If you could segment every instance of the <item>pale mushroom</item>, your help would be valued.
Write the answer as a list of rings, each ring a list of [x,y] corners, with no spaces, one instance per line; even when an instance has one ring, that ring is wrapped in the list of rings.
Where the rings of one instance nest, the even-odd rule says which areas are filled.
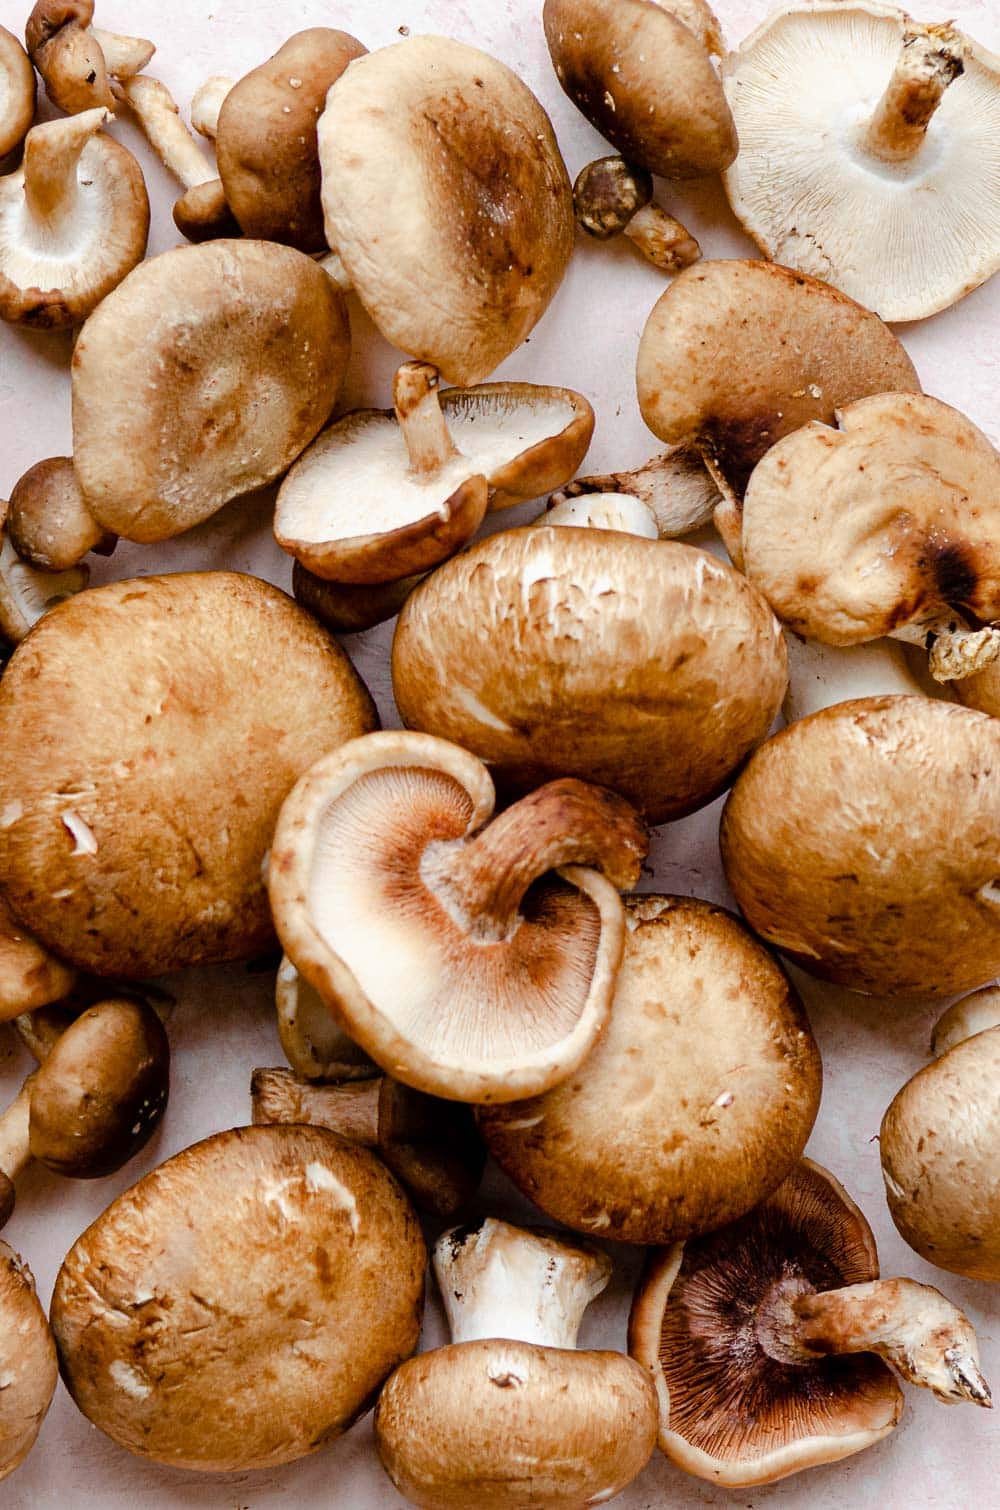
[[[371,1058],[340,1028],[333,1015],[314,988],[301,976],[287,956],[283,956],[277,972],[275,993],[278,1033],[282,1048],[295,1074],[307,1080],[341,1082],[354,1079],[365,1080],[378,1073]]]
[[[669,1459],[690,1474],[728,1488],[770,1483],[796,1472],[849,1457],[887,1436],[898,1423],[904,1398],[886,1359],[908,1382],[928,1388],[945,1403],[964,1402],[990,1407],[990,1392],[980,1370],[976,1335],[966,1316],[935,1289],[908,1279],[880,1280],[875,1239],[862,1213],[830,1173],[804,1159],[771,1197],[744,1218],[712,1235],[652,1252],[634,1300],[629,1329],[629,1350],[651,1373],[660,1402],[659,1446]]]
[[[22,168],[0,179],[0,319],[47,329],[58,329],[79,324],[131,271],[145,254],[149,223],[149,204],[141,168],[130,152],[100,130],[109,112],[99,109],[37,125],[26,136]]]
[[[995,982],[958,1000],[940,1016],[934,1028],[931,1043],[931,1054],[938,1059],[958,1044],[975,1035],[1000,1025],[1000,983]]]
[[[52,955],[19,924],[0,894],[0,1021],[10,1020],[62,999],[72,990],[76,981],[76,973]],[[0,827],[16,819],[16,802],[0,809]]]
[[[178,108],[165,84],[158,79],[141,76],[126,81],[118,91],[118,96],[131,110],[144,134],[169,172],[183,185],[185,192],[174,204],[173,217],[178,230],[193,242],[240,235],[240,228],[231,211],[216,170],[205,157],[180,117]]]
[[[695,448],[677,446],[652,458],[641,466],[630,471],[576,478],[550,497],[550,506],[555,507],[567,500],[595,493],[604,493],[633,495],[649,508],[655,519],[658,535],[662,538],[680,538],[709,524],[721,500],[718,490],[706,469],[701,455]]]
[[[412,1087],[456,1101],[510,1100],[545,1089],[570,1075],[589,1052],[606,1021],[624,940],[624,920],[618,889],[635,885],[647,847],[646,833],[629,804],[609,791],[571,780],[551,783],[494,818],[494,788],[484,764],[455,745],[411,732],[386,732],[350,742],[312,767],[289,796],[278,819],[269,868],[271,910],[286,953],[334,1012],[346,1031],[390,1074]]]
[[[116,537],[103,529],[92,516],[82,495],[71,457],[55,457],[38,462],[22,475],[12,490],[5,525],[11,543],[18,556],[30,565],[46,572],[65,572],[79,564],[89,551],[108,556],[115,549]]]
[[[611,1262],[600,1252],[547,1233],[523,1230],[489,1217],[478,1225],[447,1231],[436,1243],[432,1259],[453,1342],[409,1360],[392,1375],[382,1392],[375,1414],[375,1443],[384,1468],[402,1496],[423,1510],[516,1510],[529,1504],[537,1510],[573,1510],[611,1500],[644,1468],[655,1446],[657,1412],[654,1391],[638,1364],[614,1351],[576,1350],[577,1335],[587,1304],[605,1288],[611,1275]]]
[[[19,148],[34,120],[36,104],[35,74],[29,58],[15,36],[0,25],[0,162]]]
[[[663,271],[674,273],[698,260],[701,254],[700,246],[683,225],[652,200],[653,186],[651,174],[645,169],[613,156],[593,161],[582,169],[574,183],[573,198],[577,222],[586,233],[599,240],[607,240],[623,233],[647,259]]]
[[[86,589],[89,579],[89,567],[81,564],[59,572],[39,569],[22,560],[15,549],[4,517],[10,508],[0,500],[0,638],[11,645],[18,645],[45,613],[69,597]]]
[[[26,26],[26,42],[29,56],[42,77],[49,97],[59,108],[72,115],[100,107],[113,111],[116,103],[109,79],[127,80],[142,70],[152,58],[156,46],[145,40],[92,28],[94,0],[37,0]]]
[[[774,12],[723,64],[723,82],[740,136],[741,152],[724,177],[735,214],[767,256],[835,285],[889,321],[918,320],[953,304],[1000,269],[1000,59],[948,24],[928,25],[876,0],[808,0]]]
[[[17,1469],[31,1451],[51,1402],[58,1378],[56,1350],[45,1313],[37,1297],[34,1279],[26,1263],[6,1242],[0,1241],[0,1375],[5,1382],[0,1394],[0,1481]]]
[[[306,1456],[334,1440],[369,1408],[385,1377],[415,1348],[420,1330],[426,1251],[415,1216],[395,1180],[372,1154],[316,1127],[258,1126],[220,1132],[173,1156],[116,1199],[73,1245],[57,1276],[50,1314],[64,1382],[82,1413],[119,1445],[145,1459],[204,1473],[273,1467]]]

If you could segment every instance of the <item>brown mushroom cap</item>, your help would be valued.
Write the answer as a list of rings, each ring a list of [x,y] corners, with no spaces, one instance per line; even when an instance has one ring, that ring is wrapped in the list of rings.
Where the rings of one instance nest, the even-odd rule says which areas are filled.
[[[0,25],[0,161],[19,147],[34,120],[36,101],[36,86],[34,69],[26,53],[15,36]]]
[[[216,140],[219,173],[228,202],[245,235],[288,244],[307,253],[326,248],[316,127],[329,89],[354,59],[364,55],[368,50],[350,34],[319,26],[292,35],[272,57],[244,77],[227,92],[219,111]]]
[[[362,632],[395,616],[418,583],[424,578],[422,572],[387,583],[362,584],[327,581],[314,575],[296,559],[293,568],[292,589],[295,599],[323,625],[336,634],[350,634]]]
[[[721,846],[727,878],[742,911],[755,931],[811,973],[863,992],[940,997],[974,988],[1000,973],[1000,785],[987,777],[1000,763],[1000,723],[956,705],[919,696],[861,698],[813,713],[777,735],[754,755],[734,786],[722,817]]]
[[[12,490],[5,528],[17,554],[30,564],[43,570],[62,572],[78,564],[89,551],[110,555],[117,540],[98,524],[86,507],[71,457],[54,457],[38,462],[22,475]]]
[[[28,19],[25,35],[28,54],[44,80],[48,97],[61,109],[72,115],[96,108],[114,110],[115,102],[110,86],[105,57],[99,41],[91,27],[94,11],[94,0],[37,0]]]
[[[607,1030],[578,1071],[559,1087],[527,1102],[480,1109],[479,1124],[492,1154],[520,1190],[557,1221],[597,1237],[636,1243],[675,1242],[730,1222],[770,1194],[800,1157],[818,1110],[821,1082],[820,1056],[798,997],[782,969],[736,920],[723,910],[699,900],[642,895],[625,899],[627,929],[625,950]]]
[[[377,723],[371,699],[345,656],[322,629],[277,589],[252,577],[212,571],[120,582],[82,594],[49,613],[9,663],[0,685],[0,786],[6,802],[6,826],[0,825],[0,884],[18,919],[61,957],[96,973],[137,979],[188,964],[258,955],[274,938],[261,869],[280,804],[299,775],[322,753]]]
[[[804,1159],[775,1192],[747,1216],[714,1234],[652,1253],[633,1303],[629,1329],[629,1352],[651,1371],[660,1399],[660,1447],[669,1459],[689,1473],[730,1488],[769,1483],[806,1468],[842,1459],[880,1440],[895,1428],[902,1408],[902,1393],[889,1368],[871,1352],[786,1362],[766,1351],[766,1309],[783,1288],[824,1291],[877,1278],[878,1264],[874,1238],[862,1214],[830,1174]]]
[[[48,1322],[35,1291],[35,1282],[26,1264],[6,1242],[0,1241],[0,1376],[4,1381],[0,1394],[0,1480],[5,1479],[23,1462],[33,1446],[51,1401],[58,1378],[56,1352]]]
[[[169,251],[143,264],[99,307],[79,336],[73,359],[74,462],[87,505],[101,524],[123,537],[148,543],[171,537],[210,516],[227,501],[260,486],[282,473],[319,431],[333,407],[349,356],[349,330],[343,298],[323,271],[304,254],[272,243],[224,240]]]
[[[654,824],[694,810],[718,794],[747,753],[764,738],[785,693],[787,656],[779,629],[762,596],[745,578],[703,551],[673,542],[641,539],[610,531],[536,526],[492,536],[439,567],[408,599],[400,615],[393,647],[393,690],[405,724],[461,743],[493,767],[501,780],[520,790],[559,775],[572,775],[619,790]]]
[[[9,507],[0,499],[0,639],[12,645],[19,644],[44,614],[67,598],[84,590],[89,582],[89,566],[85,563],[60,572],[41,570],[21,559],[14,547],[4,519]]]
[[[447,38],[420,35],[357,59],[331,89],[318,129],[327,239],[340,255],[358,295],[384,336],[407,354],[433,363],[451,383],[480,382],[530,334],[558,287],[572,254],[575,230],[570,183],[547,115],[525,84],[489,54]]]
[[[367,1409],[385,1377],[417,1345],[426,1252],[415,1217],[400,1188],[376,1158],[321,1128],[243,1127],[215,1135],[177,1154],[115,1200],[70,1250],[56,1280],[51,1313],[64,1381],[84,1415],[122,1446],[144,1458],[204,1472],[270,1467],[303,1457],[336,1437]]]
[[[0,894],[0,1021],[6,1021],[61,999],[71,991],[76,979],[75,972],[51,955],[17,923],[4,898]],[[0,828],[10,821],[16,813],[16,805],[0,811]]]

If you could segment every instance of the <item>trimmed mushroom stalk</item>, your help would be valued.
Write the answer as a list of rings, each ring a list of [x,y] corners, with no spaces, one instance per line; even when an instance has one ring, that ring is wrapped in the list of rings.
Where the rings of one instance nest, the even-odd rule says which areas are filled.
[[[957,614],[939,616],[929,621],[905,626],[893,631],[894,637],[923,647],[927,651],[930,673],[939,684],[960,681],[984,672],[1000,658],[1000,627],[988,626],[978,629],[970,628]]]
[[[155,46],[146,40],[100,30],[91,26],[94,10],[93,0],[37,0],[26,27],[26,40],[29,55],[44,80],[49,98],[65,112],[75,114],[102,107],[113,111],[115,102],[109,78],[124,80],[132,77],[144,68],[155,52]]]
[[[190,240],[197,242],[213,238],[239,236],[241,232],[229,208],[217,171],[204,156],[180,116],[178,107],[165,84],[152,77],[140,76],[127,81],[121,86],[120,95],[131,110],[144,134],[166,168],[184,187],[185,192],[174,204],[173,216],[178,229]]]
[[[700,246],[681,223],[652,201],[652,175],[645,169],[629,163],[620,157],[606,157],[590,163],[579,173],[573,188],[574,208],[577,221],[585,232],[600,241],[624,234],[645,258],[663,271],[674,274],[701,257]]]
[[[37,1297],[34,1279],[26,1263],[6,1242],[0,1241],[0,1377],[4,1381],[0,1396],[0,1480],[7,1478],[23,1461],[31,1451],[51,1402],[58,1378],[56,1349],[46,1316]]]
[[[89,579],[89,568],[83,564],[60,572],[38,569],[22,560],[14,549],[8,528],[0,523],[0,636],[10,644],[17,646],[45,613],[69,597],[86,589]],[[0,512],[4,506],[0,500]]]
[[[279,1038],[287,1059],[296,1075],[310,1081],[327,1081],[364,1080],[378,1074],[373,1061],[339,1026],[328,1007],[287,957],[283,957],[277,972],[275,995]]]
[[[55,457],[36,463],[17,482],[12,490],[5,528],[17,555],[30,565],[46,572],[65,572],[80,563],[89,551],[109,556],[114,550],[118,538],[97,523],[86,504],[70,457]]]
[[[214,142],[217,136],[219,113],[223,102],[232,89],[236,81],[229,75],[214,75],[206,79],[192,97],[190,113],[192,126],[198,134]]]
[[[35,115],[36,101],[35,73],[29,58],[15,36],[0,25],[0,166],[6,157],[17,150],[31,126]]]
[[[510,1510],[525,1502],[526,1484],[538,1510],[566,1510],[611,1499],[639,1473],[654,1449],[657,1404],[650,1382],[635,1363],[617,1353],[575,1350],[585,1307],[605,1288],[611,1276],[611,1262],[597,1250],[491,1219],[444,1233],[434,1248],[433,1266],[451,1331],[452,1343],[415,1358],[396,1371],[381,1394],[375,1417],[376,1447],[395,1487],[412,1503],[427,1510],[458,1510],[473,1503],[485,1510]]]
[[[76,983],[76,973],[53,956],[19,924],[0,893],[0,1021],[9,1020],[56,1002],[68,995]],[[18,803],[0,809],[0,826],[16,820]]]
[[[949,86],[964,73],[965,39],[951,24],[920,25],[909,19],[904,34],[902,48],[891,79],[873,115],[863,130],[862,141],[865,150],[882,161],[893,164],[912,159],[923,147],[928,127]]]
[[[718,489],[706,469],[702,456],[696,449],[679,446],[658,455],[634,471],[577,478],[550,496],[550,508],[591,493],[630,494],[647,506],[654,516],[659,537],[667,539],[680,538],[709,524],[721,500]]]

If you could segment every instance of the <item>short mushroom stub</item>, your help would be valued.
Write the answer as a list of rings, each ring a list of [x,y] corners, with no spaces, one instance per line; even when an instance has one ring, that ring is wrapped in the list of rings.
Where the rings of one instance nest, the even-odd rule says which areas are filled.
[[[31,1451],[53,1396],[58,1379],[56,1351],[45,1314],[37,1297],[33,1276],[21,1257],[5,1242],[0,1242],[0,1376],[5,1380],[0,1395],[0,1481],[13,1473]]]

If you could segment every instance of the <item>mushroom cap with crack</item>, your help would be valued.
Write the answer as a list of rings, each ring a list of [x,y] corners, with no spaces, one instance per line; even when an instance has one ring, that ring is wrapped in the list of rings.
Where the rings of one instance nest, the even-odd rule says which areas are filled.
[[[397,1183],[373,1155],[320,1128],[258,1125],[219,1133],[175,1155],[114,1201],[71,1248],[57,1276],[51,1311],[63,1378],[77,1405],[95,1425],[132,1453],[176,1467],[213,1472],[276,1466],[310,1454],[336,1437],[368,1409],[387,1374],[414,1349],[419,1333],[426,1253],[415,1215]]]
[[[537,525],[492,536],[439,567],[408,599],[398,621],[392,657],[394,693],[404,723],[462,744],[492,766],[501,782],[521,790],[555,776],[572,775],[619,790],[654,824],[705,805],[724,787],[741,761],[765,737],[786,689],[786,652],[779,628],[763,597],[746,579],[702,550],[674,542],[638,538],[613,531]]]
[[[94,519],[87,509],[71,457],[52,457],[38,462],[24,473],[12,489],[6,521],[6,529],[12,545],[22,560],[45,571],[62,572],[78,564],[88,552],[95,550],[102,554],[110,554],[116,541]]]
[[[724,91],[710,57],[726,51],[717,19],[703,0],[545,0],[543,16],[547,42],[559,83],[588,120],[625,158],[667,178],[684,178],[719,172],[732,162],[738,150],[737,132]]]
[[[402,351],[435,364],[450,383],[480,382],[531,333],[561,282],[573,249],[575,233],[571,186],[547,115],[526,85],[505,66],[482,51],[448,38],[420,35],[357,59],[331,89],[318,130],[327,239],[340,255],[358,295],[383,335]]]
[[[36,1294],[34,1279],[26,1264],[6,1242],[0,1241],[0,1376],[5,1382],[0,1394],[0,1481],[10,1475],[24,1460],[33,1446],[52,1399],[58,1378],[56,1352],[48,1322]]]
[[[344,298],[313,260],[291,248],[252,240],[223,240],[171,250],[139,266],[87,321],[72,358],[74,461],[87,505],[102,525],[125,538],[148,543],[174,536],[213,514],[222,504],[278,477],[316,435],[329,416],[346,369],[350,342]]]
[[[491,1152],[519,1189],[553,1218],[579,1231],[607,1239],[647,1244],[679,1241],[729,1223],[770,1194],[801,1155],[818,1110],[822,1074],[819,1053],[797,994],[779,964],[729,913],[704,901],[645,895],[626,898],[626,945],[607,1030],[578,1071],[559,1087],[526,1102],[481,1109],[478,1121]]]
[[[725,59],[723,83],[739,131],[740,153],[725,175],[727,194],[742,225],[769,257],[829,282],[891,322],[921,319],[951,305],[1000,269],[1000,59],[968,38],[962,38],[964,70],[942,98],[920,150],[904,161],[887,163],[866,148],[864,130],[888,84],[913,22],[901,9],[877,3],[806,0],[777,10]]]
[[[350,34],[321,26],[294,33],[272,57],[245,76],[228,91],[219,110],[216,143],[219,174],[229,206],[245,235],[288,244],[308,253],[326,248],[316,127],[329,90],[351,62],[368,50]]]
[[[787,1363],[764,1350],[758,1311],[785,1286],[823,1291],[878,1278],[875,1240],[864,1217],[831,1174],[804,1159],[767,1200],[738,1221],[712,1235],[652,1252],[632,1305],[628,1351],[651,1371],[660,1401],[659,1445],[668,1458],[689,1473],[728,1488],[770,1483],[806,1468],[836,1461],[870,1446],[892,1432],[902,1410],[902,1393],[889,1367],[871,1352]]]
[[[49,612],[10,661],[0,685],[0,884],[17,919],[58,955],[95,974],[141,978],[185,965],[258,955],[274,939],[261,869],[280,804],[303,770],[327,750],[377,725],[373,703],[346,657],[329,635],[279,590],[248,575],[208,572],[121,581],[79,595]]]
[[[1000,973],[1000,786],[988,776],[1000,763],[1000,724],[985,715],[942,701],[915,696],[859,698],[812,714],[779,733],[753,756],[732,789],[723,814],[720,838],[727,879],[751,928],[810,973],[862,992],[891,996],[941,997],[977,987]]]
[[[0,25],[0,161],[19,147],[33,122],[36,104],[36,90],[35,73],[28,56],[15,36]]]

